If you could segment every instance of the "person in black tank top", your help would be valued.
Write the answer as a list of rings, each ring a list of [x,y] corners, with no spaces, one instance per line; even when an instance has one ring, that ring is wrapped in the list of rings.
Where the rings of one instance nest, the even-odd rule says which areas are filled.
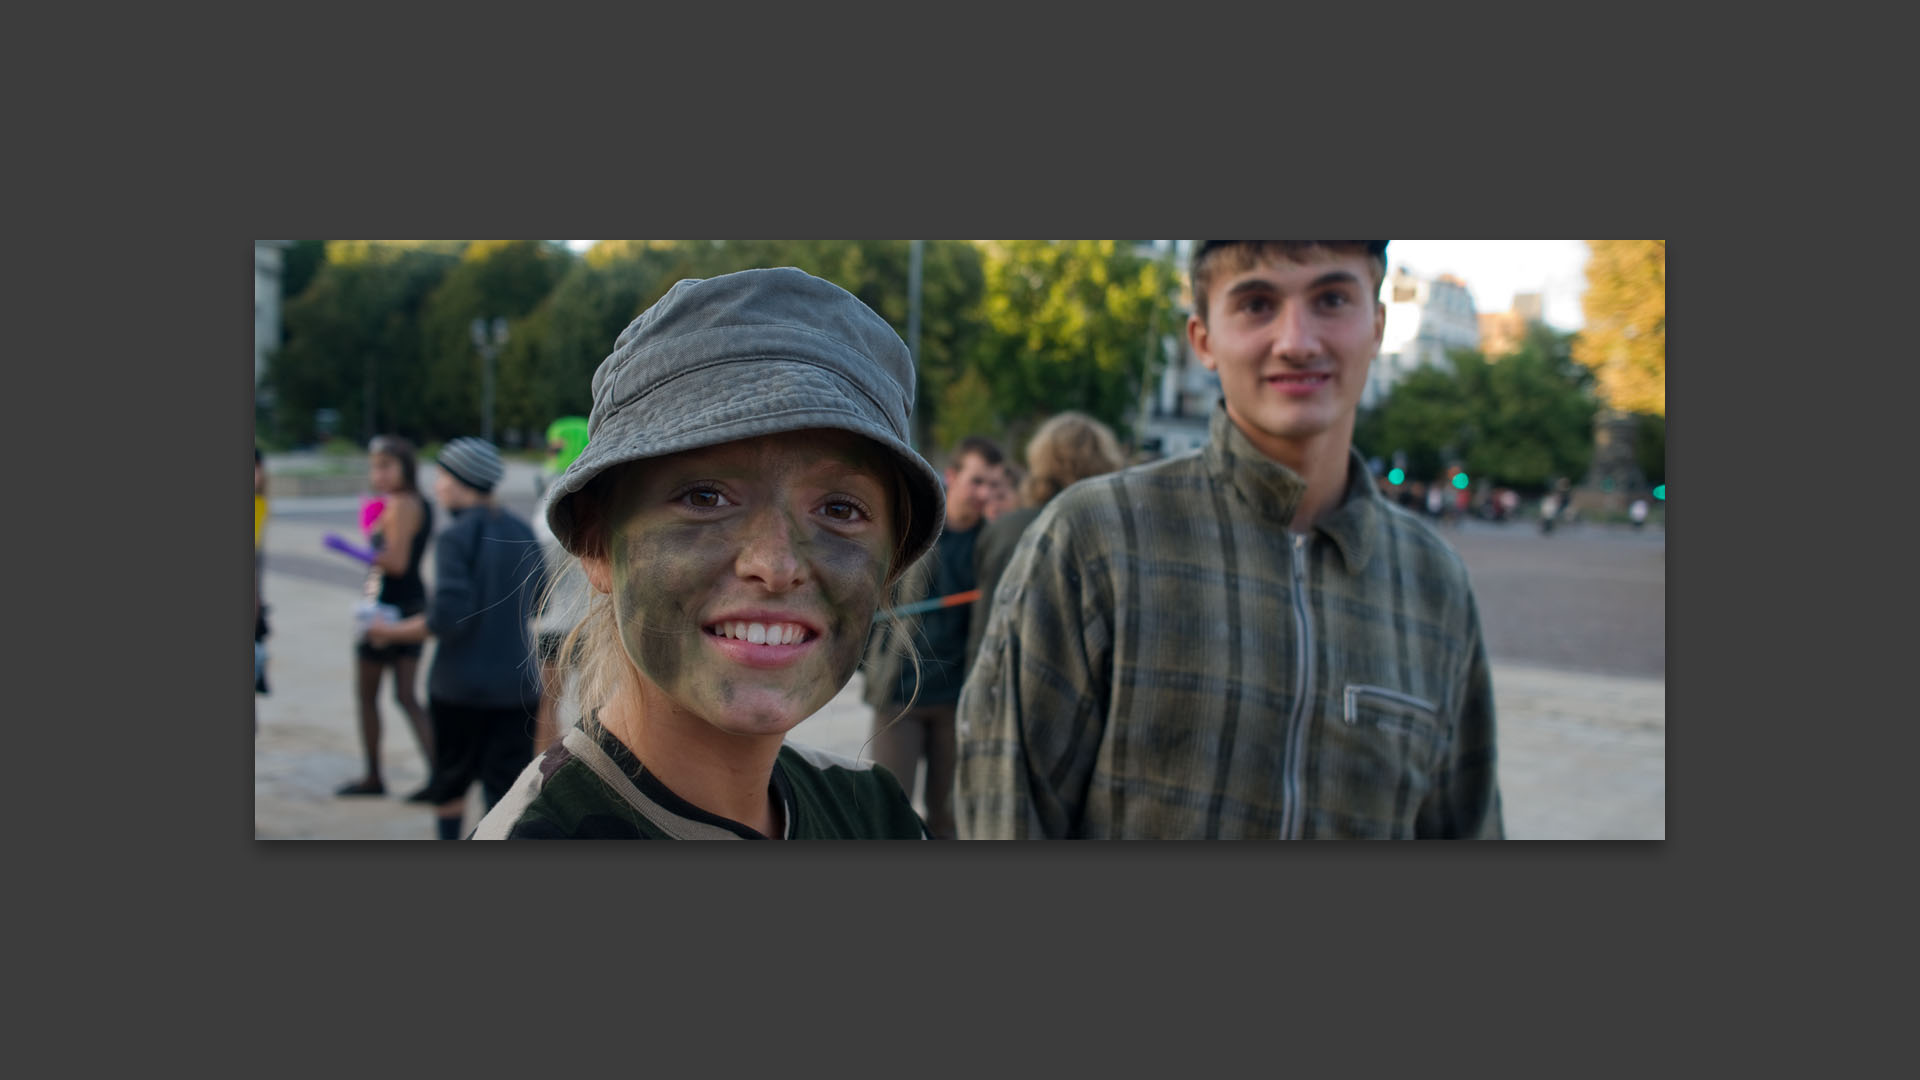
[[[428,597],[420,567],[432,527],[432,508],[417,491],[415,451],[409,442],[396,436],[380,436],[370,442],[369,483],[385,503],[370,538],[376,556],[365,585],[365,598],[397,609],[403,618],[426,611]],[[433,762],[433,734],[428,715],[418,699],[417,688],[422,647],[418,644],[373,645],[362,636],[356,643],[355,678],[359,728],[365,757],[365,774],[337,789],[340,796],[385,794],[380,762],[381,724],[378,696],[383,674],[390,667],[394,674],[394,697],[409,720],[424,759]]]

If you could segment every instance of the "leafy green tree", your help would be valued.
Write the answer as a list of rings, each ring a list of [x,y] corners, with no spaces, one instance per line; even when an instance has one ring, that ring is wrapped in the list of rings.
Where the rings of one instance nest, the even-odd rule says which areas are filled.
[[[982,435],[1005,442],[1007,433],[987,380],[978,369],[969,368],[947,383],[940,393],[940,411],[931,425],[931,448],[938,453],[948,452],[963,439],[971,435]]]
[[[282,313],[285,344],[269,356],[263,382],[273,393],[272,436],[279,445],[311,444],[317,436],[315,416],[318,409],[336,409],[341,415],[341,431],[364,437],[385,429],[419,439],[426,433],[417,420],[404,378],[420,369],[419,314],[427,296],[458,259],[442,247],[355,241],[329,243],[310,284],[286,303]]]
[[[1018,240],[987,243],[982,314],[986,330],[968,360],[987,386],[1003,432],[1027,429],[1044,417],[1066,409],[1080,409],[1107,423],[1124,439],[1130,436],[1142,385],[1153,378],[1161,358],[1150,340],[1175,299],[1178,275],[1160,261],[1138,255],[1130,244],[1108,240]],[[962,402],[977,393],[954,373],[937,387]]]
[[[325,258],[325,242],[318,240],[297,240],[290,243],[282,252],[281,290],[282,303],[301,294],[317,273]]]
[[[686,255],[673,243],[612,241],[600,243],[571,265],[535,310],[516,326],[501,359],[502,404],[509,407],[512,425],[541,432],[554,418],[567,415],[587,416],[591,407],[591,381],[594,371],[611,351],[619,332],[675,281],[693,274]]]
[[[1588,242],[1591,254],[1586,267],[1587,289],[1582,298],[1586,324],[1575,345],[1575,357],[1598,375],[1600,393],[1605,403],[1624,412],[1665,416],[1665,240],[1594,240]]]
[[[1390,458],[1396,451],[1406,454],[1408,472],[1414,479],[1431,480],[1453,464],[1461,465],[1472,478],[1528,490],[1543,488],[1557,478],[1583,475],[1592,455],[1591,431],[1595,409],[1592,374],[1572,360],[1571,337],[1536,323],[1516,351],[1492,361],[1473,349],[1449,352],[1450,367],[1420,367],[1399,381],[1381,406],[1362,416],[1354,440],[1366,455]]]
[[[484,396],[483,361],[469,329],[475,319],[507,318],[510,342],[523,328],[515,324],[539,306],[575,258],[558,242],[514,240],[473,242],[428,298],[420,319],[423,372],[419,404],[421,423],[439,436],[476,434],[481,430]],[[515,365],[510,372],[495,368],[495,430],[544,428],[547,420],[534,415],[526,399],[531,382],[526,366]]]
[[[1640,414],[1634,417],[1636,422],[1635,443],[1636,461],[1648,485],[1653,486],[1664,484],[1666,458],[1665,435],[1666,422],[1664,416]]]

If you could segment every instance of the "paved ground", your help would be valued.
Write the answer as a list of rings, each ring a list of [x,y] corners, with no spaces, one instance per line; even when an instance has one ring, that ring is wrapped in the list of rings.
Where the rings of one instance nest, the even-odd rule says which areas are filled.
[[[1665,837],[1664,535],[1582,526],[1544,537],[1530,527],[1471,524],[1449,533],[1473,574],[1491,654],[1501,729],[1502,783],[1509,836],[1533,839],[1657,839]],[[268,527],[267,599],[271,609],[271,694],[257,699],[255,836],[270,839],[431,839],[431,812],[400,799],[424,781],[425,765],[389,690],[383,691],[383,765],[390,794],[383,798],[339,799],[332,790],[361,770],[351,685],[351,612],[362,578],[359,565],[321,547],[326,531],[357,532],[357,498],[276,499]],[[794,739],[858,757],[867,738],[870,719],[858,676],[833,702],[793,732]],[[525,515],[535,503],[532,467],[513,464],[503,488],[506,504]],[[468,822],[481,810],[476,792]]]
[[[1535,525],[1470,522],[1461,527],[1441,529],[1468,565],[1492,657],[1573,671],[1665,679],[1665,531],[1636,532],[1627,526],[1576,525],[1543,537]]]

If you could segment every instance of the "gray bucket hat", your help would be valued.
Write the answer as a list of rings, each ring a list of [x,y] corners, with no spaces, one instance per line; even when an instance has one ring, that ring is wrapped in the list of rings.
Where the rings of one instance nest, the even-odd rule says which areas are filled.
[[[556,540],[578,556],[572,496],[609,467],[746,438],[812,428],[842,429],[867,437],[887,449],[897,461],[910,496],[898,572],[930,549],[944,521],[944,494],[938,473],[906,443],[916,376],[911,357],[898,334],[862,301],[838,286],[792,267],[748,270],[705,279],[683,279],[627,326],[593,376],[588,445],[548,492],[545,513]]]

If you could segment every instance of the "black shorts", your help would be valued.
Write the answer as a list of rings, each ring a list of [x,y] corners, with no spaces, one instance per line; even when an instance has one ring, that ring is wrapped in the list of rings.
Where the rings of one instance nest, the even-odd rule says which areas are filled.
[[[487,708],[428,701],[433,726],[435,759],[425,801],[436,805],[462,799],[475,780],[481,781],[486,806],[490,809],[509,789],[513,781],[533,758],[534,706]]]
[[[395,643],[384,646],[375,646],[363,639],[357,643],[356,653],[359,658],[383,665],[390,665],[400,658],[420,659],[424,645],[420,643]]]

